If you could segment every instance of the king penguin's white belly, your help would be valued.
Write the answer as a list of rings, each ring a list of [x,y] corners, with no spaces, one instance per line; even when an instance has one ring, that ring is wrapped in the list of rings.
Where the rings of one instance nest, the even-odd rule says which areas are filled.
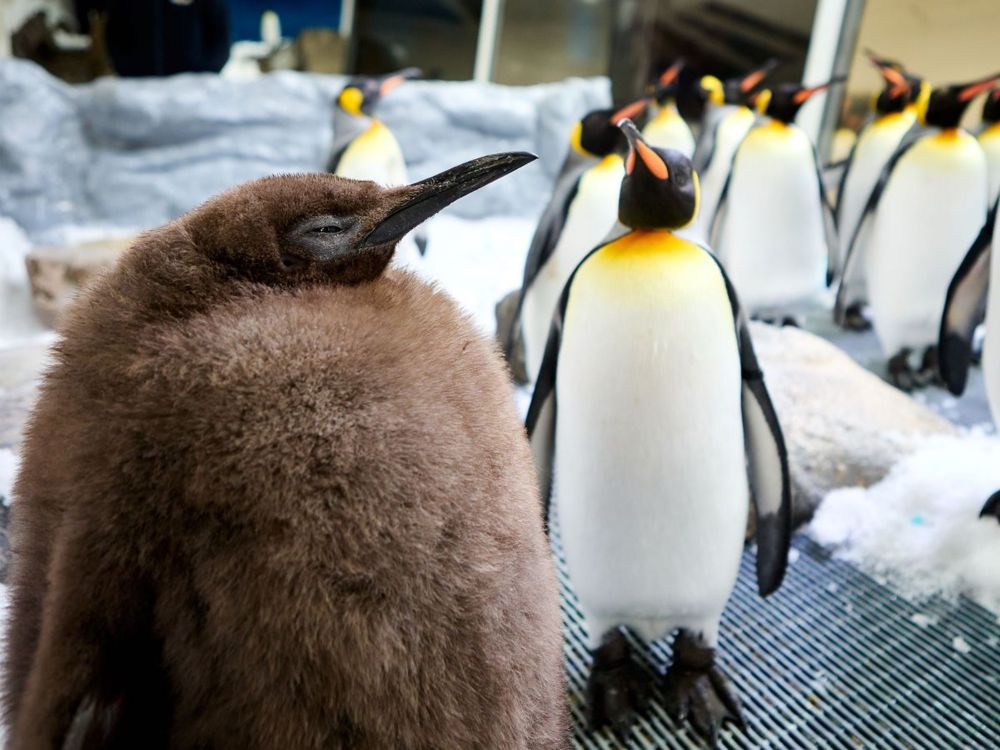
[[[984,344],[982,366],[987,396],[995,425],[1000,429],[1000,213],[995,223],[991,256],[991,265],[986,318],[986,334]]]
[[[941,314],[949,283],[968,249],[981,228],[986,214],[987,188],[985,156],[973,137],[962,131],[951,131],[928,136],[917,142],[899,160],[875,210],[866,258],[866,273],[874,327],[886,356],[892,356],[904,348],[920,350],[937,342]]]
[[[885,115],[867,126],[859,137],[846,179],[838,211],[839,249],[839,265],[842,269],[851,241],[868,199],[880,176],[883,168],[892,156],[904,136],[914,123],[916,118],[914,114],[908,111]],[[859,246],[857,252],[865,251]]]
[[[751,110],[745,107],[734,107],[719,122],[715,136],[715,141],[710,161],[699,175],[700,187],[700,207],[698,215],[690,226],[684,230],[684,234],[699,242],[707,243],[717,207],[737,149],[755,121],[755,116]]]
[[[404,159],[399,144],[389,129],[377,120],[373,120],[369,128],[351,142],[342,155],[335,172],[338,176],[354,179],[371,180],[387,186],[403,185],[408,182]]]
[[[651,637],[662,635],[664,628],[697,626],[717,620],[736,581],[746,522],[748,501],[741,408],[741,371],[732,312],[721,273],[710,256],[701,249],[666,232],[629,233],[591,256],[576,273],[567,307],[557,375],[557,419],[553,490],[571,581],[590,623],[592,639],[601,637],[594,629],[625,622]],[[648,623],[656,622],[658,632],[649,632]]]
[[[828,257],[822,204],[813,148],[808,136],[798,127],[774,122],[752,129],[740,146],[736,155],[717,249],[745,308],[752,313],[787,307],[808,299],[824,289]]]
[[[541,365],[550,326],[557,302],[568,279],[582,258],[605,239],[617,220],[618,198],[624,173],[623,162],[619,156],[611,154],[581,176],[577,192],[571,204],[554,251],[537,275],[525,295],[522,312],[522,321],[527,372],[533,380]]]
[[[988,168],[989,182],[989,196],[990,206],[1000,195],[1000,124],[995,124],[979,134],[978,140],[986,155]]]
[[[648,144],[660,148],[668,148],[678,150],[689,158],[694,154],[695,142],[690,128],[680,114],[675,104],[671,102],[661,107],[657,113],[641,131]]]

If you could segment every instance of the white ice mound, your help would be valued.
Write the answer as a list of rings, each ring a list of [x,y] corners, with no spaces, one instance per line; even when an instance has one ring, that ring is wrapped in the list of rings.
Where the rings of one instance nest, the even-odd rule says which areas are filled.
[[[835,549],[839,557],[856,564],[871,575],[884,580],[908,598],[919,599],[938,594],[952,599],[963,593],[1000,615],[1000,525],[994,517],[979,519],[979,513],[986,499],[1000,488],[1000,438],[976,431],[960,436],[937,436],[929,438],[917,451],[899,461],[883,480],[867,488],[850,488],[833,491],[822,502],[808,530],[817,542]]]

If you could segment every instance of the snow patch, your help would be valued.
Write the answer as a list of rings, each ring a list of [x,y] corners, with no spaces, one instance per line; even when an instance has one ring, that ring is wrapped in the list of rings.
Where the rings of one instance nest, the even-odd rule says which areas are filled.
[[[441,215],[427,223],[428,247],[423,262],[422,275],[433,279],[464,308],[469,312],[482,330],[491,335],[495,332],[495,305],[507,293],[521,285],[524,262],[534,229],[535,222],[529,219],[503,217],[478,220],[468,220],[449,215]]]
[[[870,487],[841,489],[830,493],[821,504],[809,528],[810,535],[822,545],[835,548],[839,557],[854,563],[873,576],[888,583],[909,599],[920,600],[937,594],[952,599],[963,593],[991,610],[1000,614],[1000,526],[995,519],[978,519],[983,502],[1000,487],[1000,439],[980,431],[970,431],[961,436],[937,436],[927,439],[920,449],[900,461],[884,480]]]
[[[938,617],[921,613],[914,613],[910,619],[921,628],[926,628],[930,626],[938,624],[939,619]]]

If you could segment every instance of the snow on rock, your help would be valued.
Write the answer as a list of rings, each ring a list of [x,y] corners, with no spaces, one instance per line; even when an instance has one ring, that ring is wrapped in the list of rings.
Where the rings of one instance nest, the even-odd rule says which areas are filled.
[[[916,451],[900,460],[883,480],[869,487],[835,490],[822,501],[808,530],[817,542],[836,549],[838,555],[876,576],[882,577],[905,597],[918,600],[935,594],[953,598],[962,593],[1000,614],[1000,526],[994,518],[978,519],[984,500],[1000,487],[1000,438],[973,431],[961,436],[938,436],[927,438]]]

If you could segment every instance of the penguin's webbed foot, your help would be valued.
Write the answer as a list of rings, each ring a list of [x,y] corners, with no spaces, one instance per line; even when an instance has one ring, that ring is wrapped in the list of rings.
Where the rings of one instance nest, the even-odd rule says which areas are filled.
[[[1000,491],[996,491],[986,502],[979,515],[980,518],[994,517],[1000,523]]]
[[[663,687],[665,708],[670,716],[676,721],[690,720],[695,730],[715,746],[721,726],[728,720],[737,724],[741,729],[745,727],[739,699],[730,681],[714,664],[714,650],[699,643],[698,639],[682,629],[675,640],[673,661],[666,674]]]
[[[623,741],[629,737],[636,716],[648,703],[650,691],[650,676],[631,658],[629,646],[623,634],[617,628],[605,635],[601,645],[593,653],[593,664],[587,687],[588,720],[591,730],[595,731],[608,724]]]
[[[889,378],[892,384],[899,389],[907,393],[911,392],[921,385],[918,375],[909,365],[909,361],[910,349],[904,349],[888,360],[888,370]]]
[[[944,381],[940,374],[939,359],[939,350],[936,345],[932,345],[925,350],[918,376],[921,386],[933,385],[944,386]]]
[[[846,330],[861,332],[872,329],[872,323],[864,314],[862,303],[854,303],[847,307],[843,314],[840,326]]]

